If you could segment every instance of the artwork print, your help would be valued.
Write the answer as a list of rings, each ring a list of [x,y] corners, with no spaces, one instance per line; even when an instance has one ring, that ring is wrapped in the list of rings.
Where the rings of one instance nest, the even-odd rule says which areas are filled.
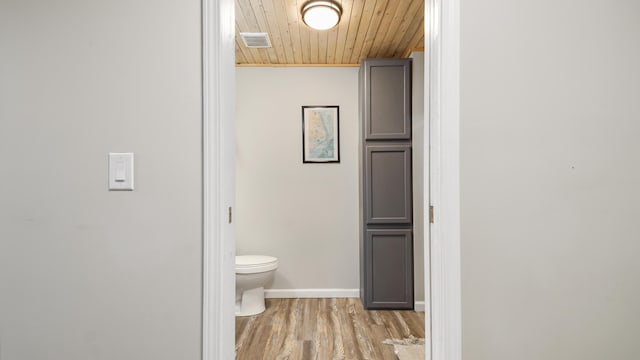
[[[303,136],[303,163],[326,163],[339,162],[339,106],[302,106]]]

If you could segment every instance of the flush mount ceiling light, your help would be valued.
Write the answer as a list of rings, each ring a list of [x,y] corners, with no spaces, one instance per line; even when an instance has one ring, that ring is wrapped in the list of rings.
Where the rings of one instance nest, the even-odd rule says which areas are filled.
[[[315,1],[315,0],[307,3],[302,9],[302,15],[304,23],[311,28],[318,30],[326,30],[334,27],[339,22],[341,14],[341,9],[339,5],[332,1]]]

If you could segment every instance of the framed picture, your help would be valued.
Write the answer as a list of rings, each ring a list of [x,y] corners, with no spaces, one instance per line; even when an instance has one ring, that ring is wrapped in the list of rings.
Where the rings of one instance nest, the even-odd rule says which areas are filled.
[[[302,106],[303,147],[303,163],[339,163],[339,106]]]

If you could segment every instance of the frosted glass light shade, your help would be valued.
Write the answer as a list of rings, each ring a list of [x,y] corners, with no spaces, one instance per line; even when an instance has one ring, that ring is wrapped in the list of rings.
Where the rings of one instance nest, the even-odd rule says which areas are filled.
[[[310,27],[317,30],[326,30],[334,27],[339,22],[341,14],[341,9],[337,4],[331,1],[312,1],[303,6],[302,12],[303,22]]]

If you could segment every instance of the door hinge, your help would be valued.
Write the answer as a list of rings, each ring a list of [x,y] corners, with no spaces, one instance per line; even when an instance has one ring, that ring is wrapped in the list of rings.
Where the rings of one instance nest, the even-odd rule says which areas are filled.
[[[232,222],[232,207],[229,207],[228,210],[228,223],[231,224]]]
[[[435,217],[434,214],[434,206],[430,205],[429,208],[429,221],[432,225],[434,222]]]

